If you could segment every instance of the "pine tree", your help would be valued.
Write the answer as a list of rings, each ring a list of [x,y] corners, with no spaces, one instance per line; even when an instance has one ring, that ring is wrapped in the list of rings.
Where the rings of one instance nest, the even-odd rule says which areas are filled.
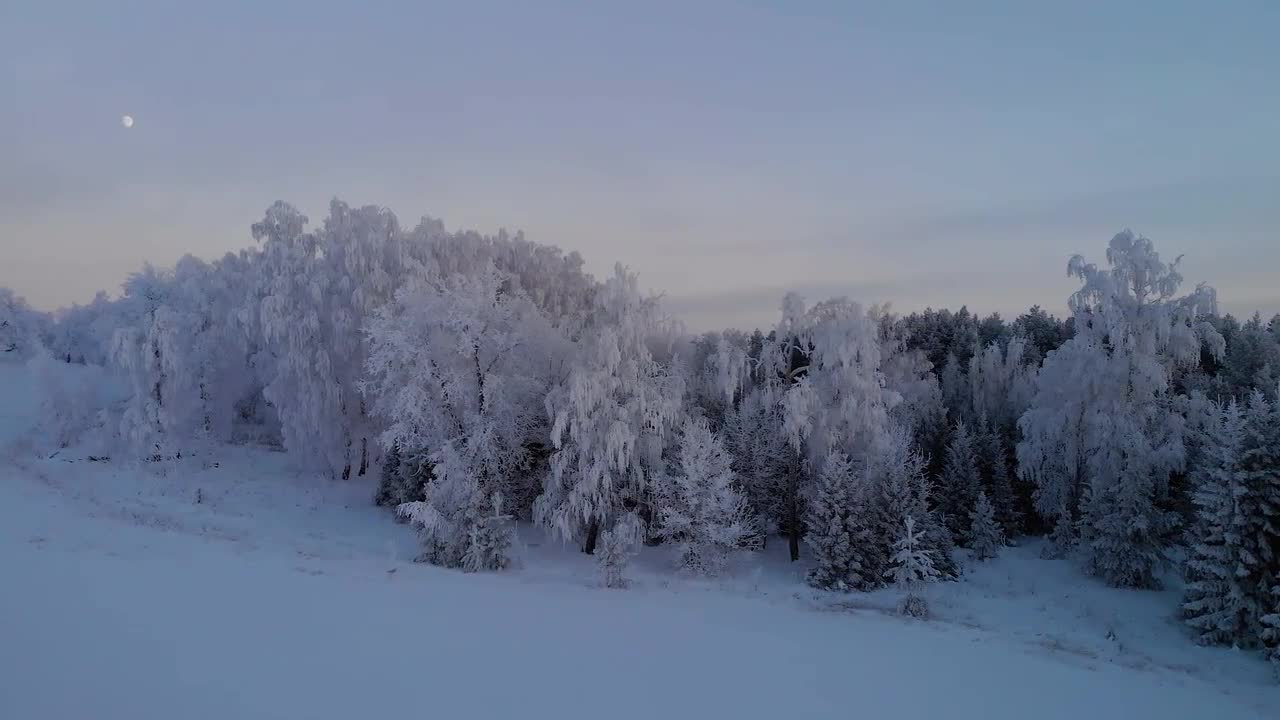
[[[955,427],[947,448],[940,502],[948,528],[955,537],[967,540],[969,536],[969,515],[975,506],[981,483],[974,446],[974,437],[964,423],[960,421]]]
[[[674,472],[662,479],[655,501],[658,507],[660,534],[677,548],[677,565],[703,575],[716,575],[722,571],[729,557],[753,531],[746,503],[738,491],[730,457],[719,436],[713,433],[705,420],[687,420],[684,426]]]
[[[865,556],[873,539],[868,532],[866,503],[861,501],[863,493],[849,459],[841,453],[830,453],[823,463],[813,497],[808,506],[805,541],[814,556],[815,566],[807,575],[807,582],[814,587],[844,591],[855,589],[870,589],[880,579],[868,577],[869,559]]]
[[[936,580],[939,575],[933,564],[932,553],[925,547],[923,540],[916,529],[914,517],[908,516],[904,522],[904,533],[894,545],[894,551],[891,568],[886,574],[905,594],[900,604],[900,611],[904,614],[919,618],[927,617],[928,609],[922,594],[924,584]]]
[[[1198,641],[1202,644],[1249,644],[1255,639],[1258,608],[1246,586],[1244,535],[1247,527],[1239,510],[1243,487],[1240,464],[1243,419],[1234,400],[1217,412],[1202,453],[1202,466],[1196,469],[1196,488],[1193,498],[1197,511],[1188,566],[1188,582],[1183,608],[1188,624],[1198,632]]]
[[[1004,544],[1004,532],[1000,525],[996,522],[994,508],[984,492],[980,492],[975,508],[970,515],[971,528],[970,545],[976,559],[982,561],[996,557],[999,550]]]

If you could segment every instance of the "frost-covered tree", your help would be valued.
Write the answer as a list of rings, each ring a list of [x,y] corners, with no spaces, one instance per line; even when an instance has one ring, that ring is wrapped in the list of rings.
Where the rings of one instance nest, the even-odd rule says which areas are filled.
[[[979,418],[985,418],[999,432],[1008,434],[1013,430],[1019,417],[1025,412],[1031,397],[1033,372],[1025,361],[1026,343],[1022,338],[1012,338],[1004,349],[998,343],[992,343],[980,352],[975,354],[970,363],[968,377],[971,387],[973,412]]]
[[[941,491],[939,499],[947,525],[954,535],[967,543],[970,538],[970,514],[976,504],[978,496],[982,489],[982,481],[979,471],[973,433],[961,422],[954,427],[947,449]]]
[[[1125,231],[1114,237],[1106,254],[1111,269],[1102,269],[1077,256],[1069,262],[1068,273],[1081,279],[1083,285],[1070,299],[1077,336],[1050,355],[1037,378],[1031,406],[1018,423],[1024,437],[1018,448],[1020,473],[1037,484],[1037,509],[1056,523],[1080,521],[1091,570],[1117,586],[1151,587],[1157,584],[1156,571],[1175,518],[1167,509],[1171,476],[1185,465],[1184,426],[1169,383],[1173,368],[1197,362],[1203,341],[1209,341],[1220,349],[1220,336],[1198,318],[1214,310],[1214,292],[1204,285],[1188,296],[1177,296],[1182,279],[1175,264],[1163,263],[1150,240]]]
[[[954,540],[934,499],[932,486],[927,475],[927,460],[913,445],[910,434],[900,427],[889,428],[887,447],[868,466],[870,502],[872,509],[871,532],[874,542],[863,551],[863,563],[868,569],[863,581],[871,588],[880,584],[906,518],[912,517],[925,548],[930,551],[934,566],[942,577],[955,578],[959,572],[953,557]]]
[[[878,337],[882,312],[877,307],[866,311],[859,304],[843,299],[828,300],[808,309],[800,297],[791,293],[784,298],[782,318],[775,332],[775,341],[766,350],[766,366],[771,369],[763,391],[781,410],[781,432],[794,459],[787,467],[785,532],[790,536],[792,560],[798,559],[800,526],[805,504],[824,459],[832,452],[845,453],[853,463],[862,463],[883,450],[891,423],[889,413],[902,399],[885,385]]]
[[[765,388],[754,388],[725,419],[724,442],[752,515],[760,520],[757,529],[761,543],[766,543],[770,530],[790,535],[799,533],[802,481],[798,457],[788,444],[783,434],[781,409]]]
[[[593,553],[600,530],[609,528],[627,504],[647,504],[651,476],[661,471],[661,452],[674,423],[681,415],[684,381],[679,373],[656,362],[646,342],[660,324],[656,299],[641,295],[636,276],[619,265],[597,295],[594,328],[582,342],[566,381],[548,396],[547,407],[552,418],[551,441],[555,449],[545,486],[535,509],[537,520],[567,540],[581,543],[584,552]]]
[[[173,352],[183,341],[181,316],[166,302],[174,290],[170,276],[148,265],[142,272],[132,275],[124,286],[130,322],[114,332],[110,356],[114,366],[124,375],[131,394],[121,416],[120,436],[134,449],[150,459],[159,460],[172,450],[170,432],[176,415],[172,407],[183,400],[177,387],[183,380],[175,370]]]
[[[1277,677],[1280,677],[1280,575],[1272,578],[1276,584],[1270,588],[1270,597],[1271,601],[1267,608],[1268,612],[1260,620],[1263,627],[1261,637],[1267,656],[1273,664],[1276,670]]]
[[[41,346],[41,336],[46,330],[49,319],[46,315],[32,310],[25,300],[6,287],[0,287],[0,357],[11,356],[29,357]]]
[[[1269,587],[1280,578],[1280,401],[1270,402],[1259,390],[1250,395],[1245,411],[1242,432],[1240,465],[1244,495],[1241,499],[1246,523],[1243,540],[1245,566],[1243,581],[1247,590],[1262,608],[1276,607],[1280,597],[1268,597]]]
[[[1245,546],[1248,520],[1241,511],[1247,491],[1240,462],[1243,437],[1243,417],[1234,400],[1219,409],[1212,425],[1200,465],[1196,470],[1194,502],[1197,509],[1187,569],[1188,581],[1183,606],[1187,622],[1198,634],[1198,641],[1203,644],[1246,644],[1256,637],[1259,608],[1252,594],[1244,584],[1249,576]]]
[[[429,275],[411,278],[391,303],[374,314],[368,325],[369,350],[364,390],[372,401],[371,411],[386,424],[380,439],[385,447],[418,454],[431,464],[422,500],[402,505],[399,512],[415,521],[424,542],[424,559],[437,564],[468,569],[499,569],[507,564],[512,532],[503,508],[526,464],[526,444],[536,420],[545,383],[534,375],[542,360],[534,343],[549,331],[529,302],[513,288],[506,275],[493,268],[487,273],[439,278]]]
[[[598,550],[595,554],[597,567],[602,585],[608,588],[618,589],[627,587],[629,583],[626,572],[630,558],[635,555],[643,534],[642,521],[633,513],[626,513],[615,521],[613,526],[600,533]]]
[[[941,459],[944,452],[947,432],[946,410],[940,384],[931,364],[923,351],[909,349],[902,326],[887,315],[881,318],[882,371],[887,389],[897,394],[901,399],[890,411],[890,418],[897,424],[910,430],[916,445],[921,451]]]
[[[92,453],[105,454],[115,453],[119,449],[112,446],[117,437],[118,419],[108,411],[122,399],[119,383],[114,382],[108,370],[98,365],[67,364],[64,359],[56,359],[41,347],[26,363],[31,374],[38,400],[37,426],[43,438],[51,448],[65,448],[82,441],[88,441]]]
[[[886,574],[904,594],[900,604],[900,610],[903,614],[922,618],[928,616],[928,607],[922,593],[924,584],[935,581],[938,577],[938,572],[934,566],[932,554],[927,548],[920,533],[916,529],[914,517],[908,516],[904,521],[902,537],[895,543],[890,569]]]
[[[869,589],[878,584],[879,578],[867,578],[868,571],[876,563],[868,557],[878,539],[871,532],[871,508],[867,501],[867,484],[843,454],[834,451],[823,462],[812,498],[807,507],[805,541],[814,557],[814,566],[807,576],[807,583],[818,588],[845,591],[856,589]]]
[[[58,310],[53,315],[54,326],[47,333],[47,344],[52,355],[57,359],[67,363],[99,365],[104,366],[108,364],[111,343],[114,332],[121,323],[124,302],[109,299],[105,292],[99,291],[91,303]]]
[[[394,444],[384,452],[379,481],[374,498],[375,504],[396,510],[401,504],[425,500],[425,489],[430,480],[430,461],[420,452],[408,452],[404,458],[398,446]]]
[[[969,544],[975,558],[980,561],[996,557],[1000,548],[1004,546],[1005,532],[996,520],[994,507],[988,498],[985,492],[980,492],[974,508],[970,514],[970,531]]]
[[[879,308],[864,310],[862,306],[844,299],[827,300],[797,315],[794,311],[803,308],[803,301],[793,297],[785,304],[793,313],[784,317],[784,327],[793,337],[792,345],[808,361],[798,381],[787,387],[783,399],[785,432],[793,445],[804,450],[807,461],[816,465],[832,450],[846,452],[854,461],[882,449],[889,424],[889,411],[901,401],[901,396],[887,388],[881,368],[881,351],[879,341]]]
[[[729,331],[721,333],[707,333],[693,340],[688,350],[689,357],[684,364],[689,373],[686,383],[687,403],[698,409],[712,424],[713,429],[723,428],[728,416],[752,388],[752,361],[748,354],[749,337],[739,332]]]
[[[1051,554],[1061,555],[1076,545],[1082,496],[1087,485],[1088,463],[1092,445],[1096,440],[1089,418],[1102,403],[1101,371],[1105,356],[1086,343],[1068,342],[1048,355],[1035,380],[1035,392],[1031,406],[1018,422],[1023,439],[1017,445],[1018,472],[1025,480],[1034,484],[1034,502],[1036,511],[1052,525]]]
[[[684,424],[673,468],[660,480],[656,500],[660,535],[674,545],[678,567],[703,575],[714,576],[723,570],[730,556],[754,532],[747,504],[737,488],[731,459],[719,437],[713,433],[705,420],[689,419]]]
[[[307,218],[287,204],[277,202],[253,228],[253,236],[262,244],[255,263],[254,291],[249,293],[244,318],[249,333],[263,345],[261,371],[266,379],[263,395],[279,413],[285,446],[309,464],[346,478],[363,473],[369,463],[367,439],[372,435],[371,419],[358,388],[366,353],[363,325],[373,310],[389,300],[406,273],[425,267],[423,259],[408,251],[394,214],[374,206],[354,209],[334,199],[324,224],[315,231],[306,231]]]

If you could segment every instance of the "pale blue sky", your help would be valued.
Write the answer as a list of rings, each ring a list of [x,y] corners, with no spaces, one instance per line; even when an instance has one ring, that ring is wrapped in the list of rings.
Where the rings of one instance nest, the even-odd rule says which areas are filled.
[[[1185,274],[1214,283],[1227,310],[1280,311],[1280,7],[1276,2],[508,2],[201,2],[72,2],[12,0],[0,7],[0,279],[43,308],[89,299],[97,288],[113,288],[144,261],[170,263],[186,251],[210,258],[251,243],[247,228],[276,198],[291,201],[317,220],[331,197],[390,206],[406,225],[425,213],[475,229],[524,228],[531,239],[580,251],[597,274],[622,260],[694,327],[771,324],[782,291],[845,295],[906,310],[932,305],[1014,313],[1036,302],[1061,313],[1072,284],[1065,276],[1066,258],[1076,251],[1101,259],[1107,239],[1125,225],[1148,235],[1170,256],[1185,252]],[[118,120],[125,112],[137,118],[129,131]]]

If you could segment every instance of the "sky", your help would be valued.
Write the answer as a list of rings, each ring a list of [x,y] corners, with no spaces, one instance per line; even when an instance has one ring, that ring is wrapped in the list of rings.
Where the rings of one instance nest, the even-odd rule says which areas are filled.
[[[1075,252],[1102,263],[1108,239],[1125,226],[1152,238],[1165,256],[1184,255],[1183,275],[1215,285],[1225,311],[1280,313],[1280,2],[1078,2],[566,2],[562,0],[442,2],[75,2],[11,0],[0,5],[0,281],[43,310],[89,300],[97,289],[112,291],[145,261],[167,266],[186,253],[211,259],[252,244],[249,227],[275,199],[291,202],[318,223],[331,199],[390,207],[406,226],[427,214],[454,228],[523,229],[529,239],[580,252],[598,277],[622,261],[691,328],[771,326],[783,293],[795,289],[813,300],[839,295],[909,311],[932,305],[1014,315],[1035,303],[1062,315],[1073,284],[1064,269]]]

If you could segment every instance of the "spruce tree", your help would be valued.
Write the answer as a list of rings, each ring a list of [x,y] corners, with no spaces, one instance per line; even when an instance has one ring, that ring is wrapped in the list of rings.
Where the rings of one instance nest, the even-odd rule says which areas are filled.
[[[1248,564],[1246,583],[1259,602],[1268,594],[1274,578],[1280,577],[1280,402],[1269,402],[1260,391],[1256,391],[1250,396],[1245,414],[1240,464],[1244,487],[1248,497],[1244,504],[1247,515],[1244,543]]]
[[[1197,510],[1187,571],[1189,580],[1183,605],[1186,621],[1198,634],[1197,640],[1202,644],[1249,644],[1256,639],[1257,604],[1246,583],[1247,552],[1243,544],[1247,524],[1240,510],[1244,487],[1240,463],[1243,419],[1233,399],[1228,405],[1219,409],[1208,430],[1201,454],[1201,465],[1195,472],[1196,489],[1192,498]]]
[[[633,513],[627,513],[615,523],[614,527],[606,530],[600,534],[595,554],[597,567],[602,585],[608,588],[619,589],[627,587],[630,583],[625,573],[630,557],[635,554],[642,532],[642,525],[638,517]]]
[[[890,433],[888,448],[871,468],[869,515],[874,518],[869,532],[874,539],[865,554],[869,581],[872,585],[880,584],[893,552],[893,545],[901,536],[903,524],[908,516],[913,517],[921,541],[932,554],[934,565],[941,577],[956,578],[959,572],[953,556],[954,538],[935,503],[932,485],[926,475],[927,459],[912,445],[910,436],[899,429]]]
[[[1005,536],[1002,527],[996,522],[994,508],[985,492],[980,492],[975,508],[970,515],[971,529],[970,546],[976,559],[980,561],[994,558],[1004,543]]]
[[[1163,539],[1174,526],[1173,514],[1155,506],[1154,478],[1140,472],[1111,477],[1100,489],[1086,488],[1083,524],[1087,531],[1089,570],[1114,586],[1144,589],[1160,588],[1158,572],[1166,561]]]
[[[493,571],[505,569],[513,565],[512,553],[516,540],[516,534],[511,516],[503,513],[501,495],[495,494],[492,503],[493,510],[469,525],[469,532],[466,550],[462,560],[462,568],[467,572]]]
[[[955,425],[946,453],[940,505],[948,528],[956,538],[967,540],[969,533],[969,514],[975,506],[981,483],[974,446],[974,436],[962,421]]]
[[[927,616],[929,610],[921,592],[924,585],[937,579],[939,574],[934,566],[932,554],[925,546],[924,540],[917,530],[914,518],[908,515],[904,522],[904,531],[901,537],[894,545],[891,569],[885,574],[905,593],[898,609],[904,614],[922,618]]]
[[[995,520],[1003,530],[1006,537],[1011,537],[1017,533],[1021,524],[1018,502],[1014,492],[1005,444],[998,429],[994,426],[987,423],[984,419],[979,426],[979,431],[976,437],[976,453],[983,486],[992,504]]]
[[[420,454],[404,453],[394,444],[384,457],[379,483],[374,498],[375,504],[396,510],[402,504],[425,500],[425,486],[431,475],[428,463],[422,462]]]
[[[807,582],[814,587],[841,591],[870,589],[877,584],[878,578],[869,577],[869,570],[873,562],[869,555],[872,538],[866,523],[867,509],[857,476],[847,456],[841,453],[831,453],[827,457],[819,474],[814,496],[808,507],[805,541],[815,558],[815,567],[808,573]]]
[[[747,503],[739,492],[731,458],[719,436],[713,433],[705,420],[689,420],[684,425],[679,449],[675,459],[675,472],[665,475],[658,484],[655,500],[657,506],[661,535],[677,548],[677,566],[705,575],[715,575],[722,571],[732,553],[739,548],[753,531],[753,519],[749,516]]]
[[[1277,677],[1280,677],[1280,575],[1273,575],[1274,586],[1270,588],[1270,602],[1267,609],[1270,611],[1261,618],[1263,628],[1261,637],[1263,644],[1267,651],[1267,656],[1272,662],[1276,670]]]

